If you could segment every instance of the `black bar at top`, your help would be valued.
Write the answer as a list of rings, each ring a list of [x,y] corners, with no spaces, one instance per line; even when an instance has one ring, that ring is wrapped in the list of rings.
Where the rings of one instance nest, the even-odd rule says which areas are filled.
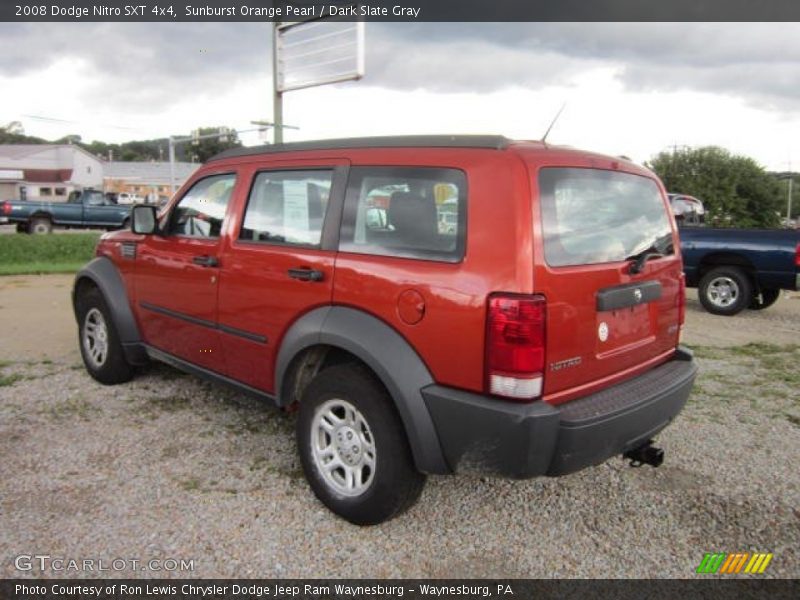
[[[800,3],[796,0],[376,0],[358,2],[299,0],[295,2],[264,0],[109,0],[102,1],[72,0],[15,0],[0,2],[0,21],[15,22],[65,22],[88,21],[105,22],[258,21],[300,21],[329,15],[331,6],[343,8],[344,15],[338,18],[346,21],[449,22],[694,22],[800,21]],[[314,9],[313,13],[300,14],[300,8]]]

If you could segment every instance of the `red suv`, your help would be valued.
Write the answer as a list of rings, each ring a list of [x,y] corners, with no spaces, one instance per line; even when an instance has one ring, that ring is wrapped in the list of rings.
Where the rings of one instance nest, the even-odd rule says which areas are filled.
[[[239,149],[222,153],[197,171],[161,212],[151,205],[134,207],[132,229],[104,235],[91,262],[77,275],[73,295],[83,359],[90,374],[105,385],[129,381],[136,367],[154,359],[231,386],[282,408],[298,409],[297,444],[307,479],[319,499],[340,516],[359,524],[379,523],[400,513],[418,498],[427,474],[472,470],[517,478],[570,473],[623,453],[635,464],[660,464],[663,453],[650,442],[683,408],[697,372],[690,353],[678,345],[684,310],[684,288],[677,234],[663,187],[653,173],[626,160],[495,136],[423,136],[333,140]]]

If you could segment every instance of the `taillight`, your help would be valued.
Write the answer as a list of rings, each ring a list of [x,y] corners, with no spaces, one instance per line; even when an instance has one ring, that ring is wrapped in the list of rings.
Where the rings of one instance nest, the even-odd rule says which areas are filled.
[[[492,394],[525,401],[533,400],[542,394],[545,358],[546,299],[539,295],[526,296],[505,294],[492,294],[489,298],[487,317],[486,348],[486,378],[488,391]]]
[[[5,215],[9,215],[12,211],[12,209],[11,204],[7,202],[3,202],[2,205],[2,213]]]
[[[685,322],[686,302],[686,286],[685,275],[681,272],[679,279],[678,310],[679,308],[679,324],[682,328]]]
[[[796,247],[795,264],[798,267],[800,267],[800,243],[798,243]]]

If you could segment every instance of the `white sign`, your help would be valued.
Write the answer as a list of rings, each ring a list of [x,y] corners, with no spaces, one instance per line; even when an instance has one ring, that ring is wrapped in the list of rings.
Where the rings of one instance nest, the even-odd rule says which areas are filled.
[[[283,92],[343,81],[360,79],[364,74],[364,23],[329,21],[319,19],[312,21],[280,24],[277,28],[277,36],[276,52],[278,69],[277,92]]]
[[[21,170],[0,170],[0,179],[15,180],[20,180],[24,179],[24,172]]]

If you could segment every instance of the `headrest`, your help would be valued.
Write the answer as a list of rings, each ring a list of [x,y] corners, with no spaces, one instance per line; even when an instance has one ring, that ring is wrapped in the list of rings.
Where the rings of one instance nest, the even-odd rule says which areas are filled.
[[[407,192],[395,192],[391,195],[388,213],[388,221],[402,236],[408,239],[420,239],[431,240],[437,234],[437,225],[436,208],[433,200],[427,200],[415,194]]]

